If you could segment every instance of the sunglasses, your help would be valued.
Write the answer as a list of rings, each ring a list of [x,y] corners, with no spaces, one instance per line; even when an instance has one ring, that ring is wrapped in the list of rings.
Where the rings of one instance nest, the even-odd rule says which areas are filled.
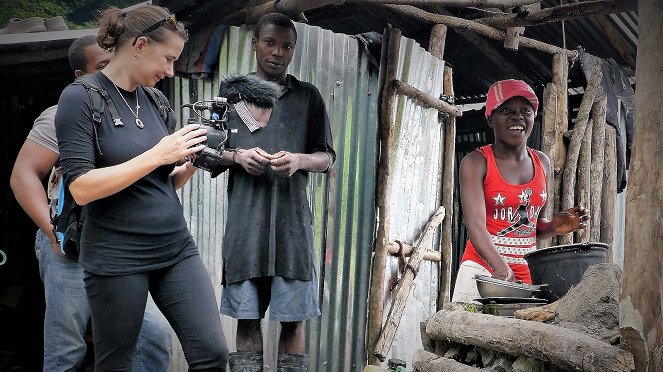
[[[177,23],[174,13],[168,17],[158,21],[148,27],[135,37],[134,42],[133,40],[132,46],[136,46],[135,45],[138,39],[139,38],[146,35],[151,32],[157,29],[169,21],[172,21],[175,26]]]

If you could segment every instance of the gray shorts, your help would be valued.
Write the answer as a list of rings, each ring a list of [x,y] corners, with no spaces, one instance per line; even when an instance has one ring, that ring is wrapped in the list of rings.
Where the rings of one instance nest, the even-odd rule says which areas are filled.
[[[222,314],[238,319],[263,319],[268,306],[270,321],[290,322],[303,321],[321,315],[318,299],[317,275],[312,280],[304,281],[278,277],[266,277],[254,278],[235,283],[223,285],[220,310]]]

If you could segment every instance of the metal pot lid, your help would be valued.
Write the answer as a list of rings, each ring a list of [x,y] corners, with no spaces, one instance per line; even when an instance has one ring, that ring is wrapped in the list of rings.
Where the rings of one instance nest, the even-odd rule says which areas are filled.
[[[564,245],[553,246],[536,250],[532,252],[525,254],[524,257],[526,259],[529,257],[538,255],[542,254],[546,254],[558,251],[577,250],[590,250],[593,248],[608,249],[608,244],[601,242],[588,242],[584,243],[576,243]]]
[[[538,291],[542,286],[546,286],[547,284],[532,285],[523,283],[511,282],[493,278],[489,276],[477,274],[474,279],[478,281],[482,281],[502,286],[507,287],[520,289],[527,290]]]

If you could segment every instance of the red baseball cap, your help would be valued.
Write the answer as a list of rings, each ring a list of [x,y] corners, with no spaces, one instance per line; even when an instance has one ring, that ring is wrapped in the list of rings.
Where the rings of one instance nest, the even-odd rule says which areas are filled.
[[[522,80],[509,79],[499,81],[491,85],[487,94],[485,114],[486,118],[490,117],[493,110],[501,105],[510,98],[520,96],[526,98],[531,104],[535,115],[536,115],[539,103],[538,99],[532,88]]]

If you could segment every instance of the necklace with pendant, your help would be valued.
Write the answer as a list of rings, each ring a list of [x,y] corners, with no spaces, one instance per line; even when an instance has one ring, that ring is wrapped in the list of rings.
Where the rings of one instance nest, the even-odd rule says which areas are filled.
[[[123,95],[120,91],[118,87],[115,83],[111,81],[119,94],[129,109],[135,117],[135,123],[138,128],[142,129],[144,128],[144,124],[143,123],[139,117],[139,107],[140,109],[138,98],[138,90],[136,90],[136,111],[134,112],[132,108],[127,101]],[[115,124],[117,125],[115,126],[122,126],[124,125],[121,120],[120,118]]]

